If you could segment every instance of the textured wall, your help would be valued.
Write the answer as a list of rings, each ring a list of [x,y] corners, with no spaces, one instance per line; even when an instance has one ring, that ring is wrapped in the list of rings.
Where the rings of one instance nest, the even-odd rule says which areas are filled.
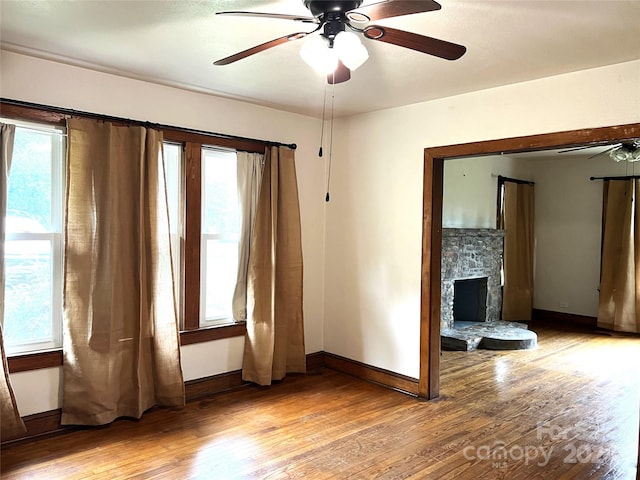
[[[442,232],[442,257],[441,268],[442,282],[441,325],[442,329],[453,327],[453,320],[454,280],[487,277],[487,316],[486,321],[495,321],[500,320],[502,298],[501,279],[501,269],[503,254],[504,234],[503,230],[485,229],[444,228]]]

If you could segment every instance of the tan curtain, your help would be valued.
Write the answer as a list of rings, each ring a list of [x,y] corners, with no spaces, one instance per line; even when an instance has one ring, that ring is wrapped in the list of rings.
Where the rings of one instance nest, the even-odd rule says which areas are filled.
[[[240,321],[247,320],[247,287],[248,271],[250,247],[261,182],[264,155],[255,153],[243,152],[237,152],[237,183],[239,200],[242,217],[241,234],[239,243],[238,270],[232,305],[234,319]]]
[[[606,180],[604,185],[603,220],[603,237],[601,263],[601,276],[598,318],[597,322],[599,327],[624,332],[640,332],[640,210],[635,200],[640,180]]]
[[[3,441],[20,436],[27,432],[18,410],[10,380],[9,372],[4,347],[4,342],[2,334],[2,326],[4,322],[4,295],[5,287],[4,254],[8,185],[9,172],[11,165],[15,132],[15,125],[0,123],[0,352],[3,370],[3,379],[0,383],[0,416],[1,428],[0,437]]]
[[[302,295],[303,270],[300,217],[294,151],[283,147],[272,147],[265,155],[263,172],[249,262],[247,334],[243,362],[243,379],[262,385],[269,385],[274,380],[281,380],[288,372],[306,372],[303,321]]]
[[[518,320],[525,321],[531,319],[533,296],[534,216],[534,185],[511,182],[504,182],[504,202],[502,222],[501,227],[505,230],[504,245],[504,278],[502,316],[503,320]]]
[[[64,282],[63,391],[62,424],[104,425],[121,416],[139,418],[144,411],[155,405],[180,406],[184,404],[184,385],[181,371],[176,306],[172,281],[168,216],[162,164],[159,160],[162,138],[161,132],[139,127],[124,127],[83,119],[69,119],[68,124],[68,145]]]

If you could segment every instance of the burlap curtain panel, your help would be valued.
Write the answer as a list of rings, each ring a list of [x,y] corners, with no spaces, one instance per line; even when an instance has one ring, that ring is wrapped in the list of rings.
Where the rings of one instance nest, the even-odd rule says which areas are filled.
[[[625,332],[640,332],[640,212],[636,197],[640,183],[638,179],[616,180],[604,181],[603,210],[603,234],[601,264],[601,276],[598,317],[597,321],[598,327]]]
[[[534,224],[534,185],[530,184],[511,182],[504,182],[504,202],[501,228],[505,230],[504,245],[504,278],[502,316],[503,320],[530,320],[532,312],[533,288]]]
[[[15,125],[0,123],[0,352],[3,374],[0,384],[0,437],[2,441],[23,435],[27,431],[20,416],[11,384],[4,347],[4,342],[2,334],[2,326],[4,322],[4,301],[5,279],[4,254],[8,184],[9,173],[11,165],[15,132]]]
[[[162,161],[160,157],[162,133],[141,127],[125,127],[84,119],[68,119],[68,145],[64,279],[63,391],[62,424],[104,425],[121,416],[138,418],[153,405],[180,406],[184,404],[184,385],[181,371],[176,306],[172,278],[167,204]]]
[[[248,309],[247,330],[242,373],[243,379],[262,385],[270,385],[273,380],[281,380],[288,372],[306,372],[302,302],[303,282],[303,270],[300,217],[294,151],[284,147],[273,147],[265,153],[263,173],[249,259],[248,280]]]

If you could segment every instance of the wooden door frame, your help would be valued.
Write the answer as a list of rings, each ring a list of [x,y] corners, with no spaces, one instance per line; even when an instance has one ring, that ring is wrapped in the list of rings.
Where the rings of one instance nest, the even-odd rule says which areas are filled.
[[[418,396],[422,399],[433,399],[439,397],[440,383],[440,330],[442,212],[444,160],[463,157],[506,154],[589,145],[593,146],[615,142],[640,138],[640,123],[551,133],[453,145],[424,148],[423,203],[422,234],[420,346],[420,362]]]

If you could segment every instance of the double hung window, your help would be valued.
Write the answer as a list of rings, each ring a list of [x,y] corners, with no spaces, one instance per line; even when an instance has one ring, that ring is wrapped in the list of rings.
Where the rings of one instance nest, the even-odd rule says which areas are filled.
[[[62,289],[62,243],[64,180],[64,134],[62,130],[39,125],[19,124],[16,128],[11,166],[8,179],[5,245],[4,337],[7,354],[61,347]]]
[[[4,337],[7,354],[11,355],[60,348],[62,344],[64,224],[66,138],[64,128],[12,120],[2,120],[17,125],[7,191],[5,254]],[[193,330],[234,322],[232,307],[238,272],[238,250],[241,226],[241,213],[238,198],[236,150],[232,147],[219,148],[172,135],[164,141],[161,157],[167,196],[173,274],[181,330]],[[199,228],[193,228],[194,220],[199,218]],[[199,243],[199,256],[193,255]],[[186,210],[190,197],[190,213]]]
[[[203,147],[201,155],[202,171],[201,246],[201,291],[200,326],[205,326],[233,321],[232,314],[232,300],[237,277],[238,261],[238,245],[240,237],[240,210],[238,202],[237,175],[237,157],[234,151]]]

